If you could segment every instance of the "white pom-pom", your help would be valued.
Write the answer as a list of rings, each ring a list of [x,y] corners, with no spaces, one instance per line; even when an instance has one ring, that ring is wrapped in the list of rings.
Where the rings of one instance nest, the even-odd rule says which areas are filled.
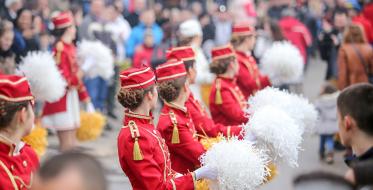
[[[276,162],[281,161],[285,161],[292,167],[297,167],[298,154],[302,140],[302,132],[300,127],[296,124],[295,120],[290,117],[287,113],[280,109],[272,106],[264,106],[251,115],[248,123],[244,127],[245,131],[249,134],[253,134],[256,138],[258,147],[264,150],[268,150],[270,157]]]
[[[270,105],[281,109],[284,111],[296,121],[297,125],[301,128],[302,132],[307,131],[311,131],[314,127],[317,120],[317,112],[315,107],[306,99],[300,96],[294,94],[290,94],[289,92],[270,87],[269,87],[257,92],[254,96],[250,97],[248,101],[249,107],[247,111],[248,114],[251,115],[261,108],[265,106]]]
[[[93,78],[99,76],[107,80],[111,78],[114,74],[114,61],[113,56],[110,49],[103,44],[102,42],[98,41],[91,41],[83,40],[78,46],[78,51],[77,51],[79,59],[82,61],[81,67],[86,77]]]
[[[274,42],[272,46],[267,50],[265,52],[261,60],[260,59],[261,66],[261,70],[264,74],[268,75],[271,80],[272,84],[277,85],[288,83],[295,82],[299,80],[303,74],[304,62],[299,50],[293,45],[290,42],[284,41],[280,42]]]
[[[29,52],[26,57],[24,57],[19,67],[21,73],[25,75],[29,82],[32,93],[36,98],[38,100],[42,101],[53,102],[59,100],[65,93],[67,83],[61,75],[58,69],[52,54],[48,52],[43,52]]]
[[[211,167],[217,168],[218,175],[218,179],[212,182],[210,186],[211,189],[228,190],[242,189],[243,190],[253,190],[263,183],[266,178],[269,174],[268,168],[265,166],[268,164],[269,160],[268,156],[262,151],[255,148],[251,142],[243,140],[232,139],[228,140],[224,140],[216,144],[201,157],[201,164]]]

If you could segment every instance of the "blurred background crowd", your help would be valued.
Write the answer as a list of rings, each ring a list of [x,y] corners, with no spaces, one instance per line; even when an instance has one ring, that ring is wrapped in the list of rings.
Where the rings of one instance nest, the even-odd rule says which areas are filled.
[[[57,11],[71,11],[74,16],[77,32],[76,44],[85,40],[97,40],[111,48],[115,63],[115,76],[108,80],[99,77],[86,79],[84,81],[95,108],[115,119],[115,96],[118,83],[117,79],[119,71],[129,67],[140,67],[144,65],[154,67],[166,61],[166,50],[173,46],[190,45],[197,50],[197,73],[201,73],[197,81],[201,84],[211,83],[212,80],[208,70],[198,65],[209,65],[211,56],[210,51],[214,47],[230,43],[232,23],[245,22],[256,27],[257,40],[253,54],[256,59],[260,60],[265,51],[276,41],[289,41],[299,49],[307,69],[311,59],[322,59],[327,65],[327,71],[325,75],[325,80],[331,81],[331,85],[326,86],[322,94],[330,96],[320,98],[316,103],[321,115],[323,126],[320,131],[320,158],[325,160],[329,163],[333,163],[334,135],[337,131],[335,107],[335,97],[330,95],[352,84],[363,82],[369,82],[373,73],[373,52],[371,46],[373,42],[373,2],[368,0],[230,0],[94,0],[0,0],[0,73],[13,74],[17,66],[28,52],[37,50],[50,51],[56,42],[51,33],[53,26],[51,19]]]

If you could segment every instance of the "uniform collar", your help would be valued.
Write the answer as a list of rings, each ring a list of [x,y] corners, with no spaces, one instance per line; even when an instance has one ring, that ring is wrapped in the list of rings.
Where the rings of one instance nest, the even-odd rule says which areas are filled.
[[[245,52],[236,50],[236,52],[235,50],[236,54],[240,55],[241,56],[247,57],[248,56]]]
[[[8,154],[8,156],[16,156],[20,154],[20,152],[22,149],[24,147],[25,143],[21,141],[18,145],[12,143],[5,139],[1,137],[0,138],[0,152],[2,152]]]
[[[153,124],[153,119],[154,119],[152,115],[151,116],[151,112],[150,115],[144,115],[135,113],[129,110],[126,110],[125,113],[124,123],[126,123],[130,120],[134,120],[140,123],[147,124]]]
[[[165,105],[173,109],[179,110],[183,112],[183,113],[187,113],[187,108],[184,106],[182,107],[173,103],[168,102],[164,101]]]
[[[231,82],[235,82],[236,81],[236,77],[231,78],[224,76],[218,75],[217,78],[220,79],[221,79],[225,81]]]

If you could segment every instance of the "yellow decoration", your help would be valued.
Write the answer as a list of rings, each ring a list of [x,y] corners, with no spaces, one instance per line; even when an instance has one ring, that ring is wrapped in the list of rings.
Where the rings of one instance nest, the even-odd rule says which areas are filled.
[[[215,100],[215,104],[220,105],[223,103],[221,92],[221,86],[220,81],[218,78],[216,81],[216,89]]]
[[[175,115],[173,111],[170,111],[169,114],[171,121],[173,125],[173,130],[171,142],[173,144],[178,144],[180,143],[179,132],[177,125],[177,120]]]
[[[213,145],[219,142],[225,138],[221,135],[216,136],[218,137],[211,138],[207,138],[205,137],[200,140],[201,145],[202,144],[205,149],[205,150],[209,150]]]
[[[201,91],[202,99],[205,105],[209,105],[209,98],[211,90],[211,84],[202,84],[201,87]]]
[[[136,136],[133,150],[133,160],[137,161],[142,160],[143,160],[143,158],[140,148],[138,141],[138,139]]]
[[[97,112],[93,113],[89,113],[87,112],[81,111],[80,116],[81,123],[79,128],[77,130],[76,136],[79,141],[87,141],[96,140],[102,133],[104,127],[106,123],[106,121],[105,117],[101,114]]]
[[[268,164],[268,167],[270,174],[268,177],[267,175],[266,182],[267,183],[272,180],[277,176],[277,168],[275,164],[271,162],[271,163]]]
[[[196,188],[194,189],[199,190],[209,190],[209,184],[207,180],[198,180],[196,184]]]
[[[47,130],[45,128],[41,127],[41,125],[42,124],[38,123],[36,125],[35,123],[35,128],[32,130],[30,134],[24,137],[23,137],[22,141],[31,146],[35,151],[39,157],[43,156],[45,154],[47,146],[48,146],[47,134]]]
[[[179,144],[180,142],[179,133],[178,128],[176,124],[174,124],[173,130],[171,143],[174,144]]]

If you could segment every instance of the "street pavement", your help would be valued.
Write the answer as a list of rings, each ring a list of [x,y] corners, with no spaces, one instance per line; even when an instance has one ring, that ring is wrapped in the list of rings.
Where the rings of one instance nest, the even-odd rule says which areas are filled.
[[[343,175],[347,168],[346,167],[343,162],[342,153],[337,153],[335,163],[332,165],[328,165],[320,161],[318,155],[318,136],[314,135],[308,135],[304,140],[302,145],[303,151],[300,152],[299,163],[299,167],[295,168],[291,168],[285,165],[278,165],[278,175],[270,182],[262,186],[259,190],[291,190],[294,177],[302,173],[305,173],[316,170],[329,171],[338,174]],[[115,128],[111,131],[105,131],[101,138],[93,142],[80,143],[80,147],[86,152],[93,155],[101,161],[105,169],[106,175],[110,185],[109,190],[130,190],[131,188],[128,178],[123,173],[118,162],[117,153],[116,140],[121,124],[122,118],[118,118],[117,120],[109,119],[109,123]],[[298,86],[296,91],[303,91],[303,95],[311,100],[315,99],[319,93],[323,82],[324,75],[326,68],[325,64],[318,60],[313,60],[308,68],[303,82],[303,86]],[[56,154],[58,142],[56,136],[52,136],[48,138],[50,145],[48,149],[47,154],[43,159],[49,156]],[[118,117],[122,115],[122,109],[118,108],[117,113]]]

